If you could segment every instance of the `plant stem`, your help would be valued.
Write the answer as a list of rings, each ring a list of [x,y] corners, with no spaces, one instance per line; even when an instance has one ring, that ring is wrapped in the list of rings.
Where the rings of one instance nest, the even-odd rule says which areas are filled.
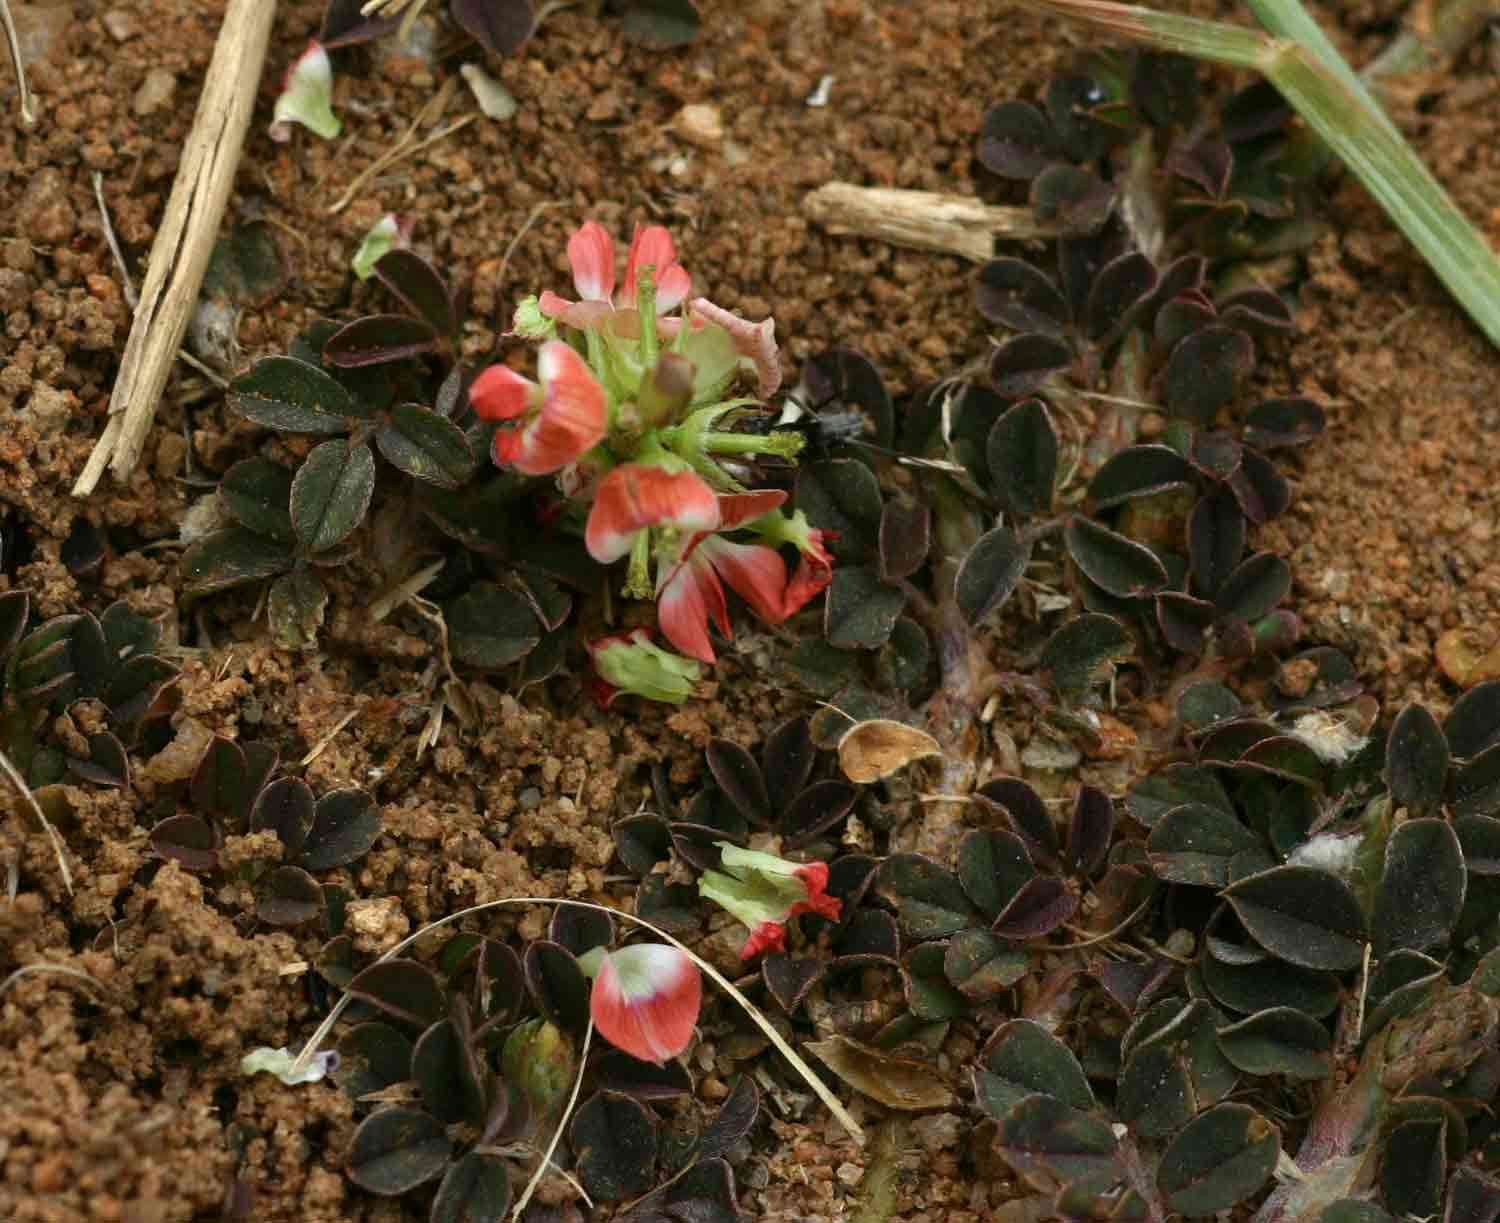
[[[1255,69],[1263,73],[1377,200],[1492,343],[1500,348],[1500,261],[1380,109],[1369,102],[1365,89],[1346,84],[1347,67],[1336,73],[1308,48],[1255,31],[1102,0],[1019,0],[1026,7],[1064,16],[1148,45],[1235,67]]]

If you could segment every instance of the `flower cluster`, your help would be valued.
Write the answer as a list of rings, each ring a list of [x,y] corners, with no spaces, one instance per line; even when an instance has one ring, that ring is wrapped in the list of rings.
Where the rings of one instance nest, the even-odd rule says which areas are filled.
[[[505,364],[492,365],[477,377],[469,394],[476,414],[497,425],[491,455],[497,464],[528,476],[555,476],[566,501],[562,521],[581,529],[588,551],[602,565],[625,561],[624,595],[656,601],[658,630],[679,656],[654,647],[644,632],[604,639],[592,648],[605,699],[623,691],[679,703],[698,675],[694,664],[715,662],[710,626],[730,638],[726,585],[766,623],[783,622],[827,586],[833,566],[821,533],[783,510],[785,491],[754,488],[761,460],[793,460],[803,444],[797,432],[742,427],[765,419],[764,402],[781,383],[773,321],[752,324],[692,293],[691,281],[665,228],[637,226],[617,289],[614,243],[602,226],[590,220],[573,234],[567,246],[577,300],[546,292],[520,304],[511,333],[539,343],[535,381]],[[754,396],[734,395],[742,372],[755,378]],[[781,547],[796,548],[799,564],[790,574]]]
[[[835,922],[842,912],[841,900],[827,893],[829,867],[825,862],[795,863],[768,853],[739,848],[727,842],[718,842],[723,871],[707,871],[699,879],[699,893],[726,910],[751,931],[739,954],[747,961],[767,952],[784,951],[787,921],[803,913],[814,913]]]

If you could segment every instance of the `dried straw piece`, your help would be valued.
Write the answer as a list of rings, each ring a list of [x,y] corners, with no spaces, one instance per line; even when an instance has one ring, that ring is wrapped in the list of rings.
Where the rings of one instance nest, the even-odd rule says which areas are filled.
[[[118,482],[128,479],[138,462],[160,398],[197,299],[232,187],[242,145],[252,112],[275,9],[274,0],[230,0],[169,200],[152,249],[141,295],[112,394],[105,430],[71,492],[79,498],[92,494],[107,465]]]
[[[832,234],[873,238],[899,246],[958,255],[977,263],[992,258],[994,239],[1023,240],[1054,238],[1057,230],[1037,221],[1030,208],[990,205],[969,197],[912,190],[864,187],[835,180],[811,192],[803,200],[803,214]]]

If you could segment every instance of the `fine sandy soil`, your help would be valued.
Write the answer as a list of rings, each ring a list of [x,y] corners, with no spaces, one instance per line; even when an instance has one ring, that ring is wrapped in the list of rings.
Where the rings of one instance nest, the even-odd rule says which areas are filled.
[[[0,997],[0,1217],[11,1221],[394,1220],[416,1214],[352,1190],[341,1175],[353,1114],[340,1091],[239,1076],[248,1048],[298,1042],[317,1017],[298,966],[317,952],[313,934],[272,932],[254,921],[240,886],[206,883],[153,857],[146,838],[211,732],[269,740],[298,762],[353,713],[304,771],[313,786],[368,785],[384,807],[386,836],[345,881],[359,897],[392,899],[365,939],[378,952],[422,921],[506,894],[629,898],[616,887],[609,822],[644,801],[652,762],[690,784],[710,733],[750,744],[803,703],[756,676],[748,653],[729,654],[710,697],[677,710],[600,714],[567,677],[520,697],[480,683],[484,731],[447,726],[436,749],[416,759],[430,646],[421,621],[365,622],[368,574],[338,584],[322,650],[300,655],[268,646],[253,594],[224,596],[198,611],[178,607],[176,538],[184,511],[258,439],[198,374],[175,375],[136,478],[80,503],[67,494],[99,431],[129,315],[93,197],[97,171],[124,251],[139,273],[174,174],[223,7],[217,0],[15,0],[43,117],[30,134],[0,123],[0,492],[4,585],[31,589],[44,616],[118,600],[164,616],[182,674],[173,747],[138,771],[130,792],[76,787],[64,834],[77,889],[67,896],[48,843],[16,809],[0,827],[0,861],[20,886],[0,907],[0,978],[22,964],[68,965],[94,980],[33,972]],[[638,217],[670,224],[696,283],[727,308],[774,318],[791,366],[833,342],[864,350],[899,391],[950,372],[987,345],[964,261],[827,236],[801,217],[802,195],[827,180],[974,193],[973,135],[987,103],[1035,87],[1072,44],[1068,32],[990,0],[705,0],[702,39],[669,54],[622,44],[616,23],[561,10],[518,58],[489,66],[520,103],[509,123],[480,120],[365,183],[342,211],[329,206],[402,133],[460,61],[357,50],[339,58],[340,140],[273,145],[265,134],[276,77],[320,21],[319,2],[282,3],[255,124],[238,174],[233,216],[272,220],[291,268],[290,289],[239,320],[240,362],[277,350],[306,319],[346,308],[348,262],[359,236],[388,209],[415,215],[418,250],[475,278],[468,350],[485,352],[519,294],[566,285],[565,235],[590,215],[621,233]],[[1267,388],[1313,396],[1330,409],[1330,434],[1298,459],[1296,507],[1260,539],[1292,560],[1307,639],[1346,648],[1380,700],[1450,702],[1459,690],[1435,663],[1500,647],[1500,361],[1357,185],[1342,184],[1331,202],[1337,225],[1307,258],[1298,336],[1273,346],[1260,367]],[[1406,88],[1395,116],[1462,207],[1500,245],[1500,74],[1494,41],[1480,40],[1451,71]],[[739,1172],[746,1205],[762,1218],[838,1218],[851,1211],[866,1159],[812,1108],[799,1116],[772,1108]],[[909,1132],[893,1203],[903,1218],[958,1221],[984,1217],[1008,1196],[1005,1182],[975,1177],[962,1123],[939,1117]],[[1355,0],[1314,9],[1357,64],[1384,47],[1403,17],[1395,0]],[[705,1099],[736,1069],[713,1040],[733,1026],[715,1012],[695,1069]],[[105,531],[103,564],[75,575],[61,557],[80,518]],[[717,107],[723,136],[695,144],[672,123],[689,102]],[[805,105],[825,73],[834,76],[826,107]],[[540,205],[548,206],[505,263],[504,251]],[[8,74],[0,74],[0,113],[15,106]],[[457,90],[444,119],[471,105]]]

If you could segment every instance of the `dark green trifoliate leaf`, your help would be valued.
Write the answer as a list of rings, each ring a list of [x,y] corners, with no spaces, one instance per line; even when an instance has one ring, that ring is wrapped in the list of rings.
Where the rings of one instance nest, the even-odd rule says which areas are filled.
[[[1012,514],[1033,515],[1044,513],[1051,508],[1057,472],[1059,448],[1056,434],[1044,403],[1039,399],[1029,399],[1008,410],[994,424],[989,434],[986,451],[991,483],[1001,508]],[[1046,336],[1036,339],[1050,343]]]
[[[443,336],[450,337],[456,334],[459,324],[454,302],[442,277],[431,264],[409,249],[397,248],[389,251],[373,265],[373,273],[383,284],[434,331]]]
[[[1099,509],[1107,509],[1133,498],[1149,496],[1191,484],[1194,479],[1194,470],[1191,464],[1176,451],[1166,445],[1146,444],[1126,448],[1111,456],[1095,474],[1089,485],[1088,495]]]
[[[347,418],[361,413],[347,390],[331,376],[318,367],[292,357],[276,356],[261,360],[247,373],[231,383],[227,398],[230,407],[253,422],[278,431],[328,434],[344,432],[348,426]]]
[[[1030,559],[1031,542],[1009,527],[999,526],[981,536],[961,563],[955,578],[955,600],[969,624],[977,624],[1003,604],[1018,586]]]
[[[1169,1045],[1181,1062],[1195,1112],[1219,1101],[1233,1091],[1238,1074],[1219,1046],[1217,1029],[1225,1022],[1223,1017],[1207,999],[1199,998],[1184,1004],[1178,999],[1167,999],[1154,1005],[1132,1025],[1121,1042],[1121,1057],[1130,1057],[1155,1045]]]
[[[245,754],[238,743],[216,734],[200,760],[191,779],[189,792],[193,805],[204,814],[241,822],[247,815],[252,797]]]
[[[861,561],[874,555],[878,549],[880,525],[883,509],[878,481],[866,463],[851,459],[838,459],[802,465],[796,484],[796,506],[805,511],[812,526],[838,533],[827,545],[837,559],[846,563]]]
[[[1435,1218],[1440,1210],[1446,1160],[1446,1122],[1441,1118],[1426,1118],[1406,1121],[1394,1127],[1387,1138],[1381,1176],[1384,1201],[1403,1218]]]
[[[90,735],[88,741],[89,753],[87,757],[68,757],[67,767],[77,775],[95,784],[116,788],[128,788],[130,776],[129,759],[124,746],[114,734],[106,731]]]
[[[1090,337],[1097,342],[1107,343],[1129,326],[1159,283],[1157,272],[1151,259],[1136,250],[1117,257],[1100,270],[1089,293],[1086,317]]]
[[[1066,342],[1055,336],[1038,332],[1022,334],[1004,342],[991,355],[989,370],[991,384],[996,393],[1008,399],[1018,399],[1035,392],[1054,374],[1066,369],[1074,359],[1072,349]]]
[[[1112,617],[1097,613],[1085,613],[1068,622],[1049,639],[1042,651],[1041,668],[1050,674],[1052,682],[1063,693],[1077,693],[1103,678],[1106,666],[1132,654],[1134,646],[1129,634],[1120,623]]]
[[[164,659],[153,655],[144,655],[130,658],[116,671],[101,696],[121,730],[128,731],[127,738],[134,736],[136,726],[151,708],[160,689],[178,674],[178,670]]]
[[[578,1108],[570,1130],[580,1181],[595,1200],[614,1201],[643,1192],[653,1183],[659,1142],[658,1125],[647,1107],[627,1095],[609,1092],[598,1092]]]
[[[306,871],[294,866],[280,865],[272,869],[258,882],[256,890],[256,913],[261,920],[273,925],[286,926],[299,924],[318,916],[323,909],[324,897],[322,888]]]
[[[1070,314],[1066,301],[1052,280],[1028,262],[1013,258],[993,259],[982,267],[976,286],[975,297],[978,310],[989,321],[1002,324],[1018,331],[1039,331],[1058,335],[1066,325]]]
[[[1452,802],[1454,811],[1458,816],[1475,815],[1492,815],[1500,812],[1500,743],[1455,768],[1452,778]]]
[[[1146,1042],[1126,1057],[1117,1084],[1116,1109],[1119,1119],[1143,1137],[1154,1139],[1163,1138],[1188,1122],[1196,1112],[1197,1104],[1184,1059],[1175,1043],[1168,1039]]]
[[[552,1022],[569,1031],[582,1031],[589,1019],[589,986],[575,958],[565,947],[547,940],[536,940],[527,945],[523,961],[527,987],[540,1010]]]
[[[315,644],[318,632],[323,625],[329,594],[317,574],[307,569],[297,569],[276,579],[269,591],[267,602],[268,621],[274,638],[278,644],[291,649],[305,648]]]
[[[408,403],[396,406],[376,433],[376,443],[386,459],[403,472],[425,482],[451,489],[461,487],[474,473],[476,462],[471,444],[465,432],[451,421],[420,405]]]
[[[1183,691],[1177,705],[1177,715],[1189,730],[1198,731],[1243,715],[1246,709],[1236,695],[1226,686],[1216,681],[1203,681],[1189,686]]]
[[[1244,438],[1247,444],[1261,450],[1300,445],[1312,440],[1322,432],[1325,422],[1325,414],[1319,406],[1309,399],[1296,397],[1266,400],[1246,412]]]
[[[1443,964],[1424,953],[1399,948],[1381,959],[1371,974],[1366,992],[1363,1033],[1366,1037],[1377,1032],[1393,1019],[1412,1014],[1430,998],[1433,990],[1443,979]]]
[[[929,551],[931,515],[927,506],[920,501],[897,498],[884,503],[879,529],[879,571],[884,580],[893,581],[909,577],[925,563]]]
[[[192,871],[207,871],[216,868],[218,860],[219,837],[208,822],[194,815],[174,815],[159,822],[152,828],[149,838],[153,851],[163,858],[177,863],[185,869]]]
[[[403,1106],[381,1108],[370,1116],[356,1129],[348,1160],[349,1178],[366,1191],[383,1196],[398,1196],[443,1174],[452,1153],[452,1144],[440,1122],[426,1112]]]
[[[1033,211],[1039,221],[1053,225],[1065,236],[1082,237],[1094,234],[1108,218],[1114,204],[1114,191],[1111,185],[1081,167],[1065,163],[1054,163],[1043,170],[1032,183],[1029,197]]]
[[[975,1099],[989,1116],[1001,1121],[1023,1098],[1036,1093],[1042,1093],[1073,1109],[1088,1110],[1094,1108],[1095,1100],[1086,1075],[1072,1051],[1039,1024],[1031,1020],[1017,1019],[1005,1023],[997,1030],[981,1055],[979,1068],[975,1072]]]
[[[902,927],[909,937],[922,940],[948,937],[965,928],[979,924],[979,920],[957,876],[931,859],[917,854],[894,854],[881,865],[878,876],[878,889],[896,906]]]
[[[1344,881],[1326,871],[1304,866],[1282,866],[1237,881],[1223,892],[1243,925],[1258,943],[1282,959],[1305,968],[1339,971],[1360,967],[1365,939],[1364,918],[1358,901]]]
[[[429,1217],[430,1223],[503,1223],[510,1211],[512,1192],[508,1161],[500,1156],[470,1150],[450,1165],[434,1198]]]
[[[1207,645],[1207,635],[1216,618],[1216,611],[1212,603],[1184,593],[1169,590],[1157,593],[1154,601],[1157,623],[1166,642],[1172,649],[1184,654],[1201,654]]]
[[[1393,832],[1387,844],[1384,870],[1375,898],[1371,932],[1375,956],[1382,957],[1397,947],[1422,951],[1445,944],[1462,911],[1466,887],[1463,851],[1452,826],[1440,818],[1407,820]]]
[[[219,494],[232,517],[242,526],[283,543],[292,544],[297,539],[291,523],[289,505],[293,474],[289,469],[268,459],[252,458],[236,464],[229,469],[220,485]]]
[[[826,699],[832,697],[854,679],[859,669],[859,660],[847,651],[838,649],[819,637],[809,637],[798,642],[786,657],[786,666],[795,680],[814,696]]]
[[[1409,808],[1418,814],[1432,812],[1441,803],[1449,765],[1449,749],[1441,728],[1430,712],[1420,704],[1409,704],[1398,714],[1391,727],[1386,750],[1386,776],[1393,803]]]
[[[1242,947],[1211,938],[1206,940],[1206,953],[1199,961],[1202,982],[1214,1000],[1227,1009],[1243,1014],[1250,1014],[1281,1005],[1290,1006],[1314,1017],[1330,1015],[1338,1004],[1341,994],[1339,979],[1332,973],[1309,970],[1277,960],[1258,948]]]
[[[338,1041],[339,1065],[332,1075],[350,1097],[357,1101],[363,1096],[379,1091],[411,1078],[412,1043],[405,1035],[391,1025],[379,1021],[359,1024],[343,1034]]]
[[[1056,868],[1059,860],[1059,842],[1056,826],[1043,800],[1033,787],[1019,778],[1002,776],[985,783],[976,793],[976,799],[983,807],[992,807],[1006,820],[1025,843],[1032,861],[1047,869]]]
[[[1074,1108],[1053,1094],[1032,1094],[1021,1099],[998,1124],[995,1141],[999,1155],[1020,1174],[1043,1173],[1052,1178],[1069,1181],[1108,1174],[1114,1170],[1117,1144],[1113,1129],[1107,1122]]]
[[[1255,1075],[1284,1075],[1290,1078],[1311,1080],[1325,1078],[1331,1074],[1331,1035],[1323,1025],[1303,1011],[1289,1007],[1278,1007],[1261,1011],[1239,1022],[1220,1029],[1218,1035],[1222,1052],[1240,1071]]]
[[[825,969],[821,962],[811,957],[794,957],[783,954],[771,954],[762,961],[762,977],[767,989],[786,1013],[791,1015],[805,1000],[807,995],[823,978]]]
[[[412,1074],[421,1092],[422,1100],[428,1111],[446,1124],[466,1121],[474,1125],[482,1125],[486,1109],[486,1072],[479,1062],[472,1045],[452,1019],[444,1018],[431,1025],[416,1041],[412,1056]]]
[[[882,684],[899,691],[908,691],[921,685],[928,677],[931,660],[931,643],[926,630],[911,618],[904,615],[897,620],[890,638],[877,659],[877,673]]]
[[[1161,1159],[1156,1180],[1169,1208],[1192,1218],[1203,1217],[1228,1209],[1256,1193],[1271,1175],[1280,1152],[1279,1130],[1244,1104],[1222,1104],[1195,1119],[1171,1142]]]
[[[426,321],[402,315],[382,314],[358,318],[338,330],[324,345],[323,356],[327,362],[341,368],[351,369],[410,359],[437,347],[438,336]]]
[[[784,809],[779,825],[783,840],[783,849],[800,848],[830,829],[847,815],[859,796],[859,789],[846,782],[831,778],[816,782],[801,791]]]
[[[300,853],[314,816],[315,804],[311,789],[305,782],[295,778],[280,778],[266,786],[256,797],[250,812],[249,828],[253,832],[268,830],[274,832],[290,857]]]
[[[1233,817],[1235,808],[1214,770],[1195,765],[1174,764],[1145,778],[1132,787],[1125,799],[1126,812],[1137,822],[1149,830],[1169,811],[1188,803],[1206,804]]]
[[[1493,1223],[1500,1218],[1500,1180],[1465,1163],[1455,1169],[1450,1180],[1447,1208],[1443,1223]],[[1369,1223],[1386,1223],[1373,1220]]]
[[[974,904],[992,920],[1000,915],[1037,873],[1025,844],[1020,837],[1003,830],[974,830],[965,834],[957,850],[957,873],[965,891]]]
[[[1248,375],[1254,364],[1254,350],[1250,338],[1238,330],[1215,325],[1195,332],[1180,341],[1172,350],[1164,375],[1164,392],[1169,414],[1201,423],[1210,423],[1218,412],[1233,400],[1242,379]]]
[[[311,827],[304,844],[301,861],[308,870],[319,871],[349,864],[367,852],[381,833],[382,822],[380,810],[368,793],[360,789],[351,788],[331,791],[317,801]]]
[[[1458,699],[1442,725],[1451,754],[1459,760],[1471,759],[1500,744],[1500,680],[1479,683]]]
[[[1148,548],[1081,516],[1073,516],[1067,523],[1064,536],[1069,554],[1085,576],[1106,592],[1118,598],[1131,598],[1155,592],[1167,583],[1168,574],[1160,559]]]
[[[114,669],[114,662],[98,622],[88,613],[54,618],[29,634],[18,645],[11,661],[14,695],[26,704],[39,706],[47,703],[58,709],[82,696],[92,695],[101,689]]]
[[[1251,623],[1267,615],[1285,598],[1291,587],[1291,568],[1282,558],[1270,553],[1262,552],[1245,559],[1224,580],[1215,597],[1214,602],[1220,616]]]
[[[1217,485],[1195,505],[1188,521],[1188,548],[1194,584],[1199,594],[1211,599],[1218,594],[1242,558],[1246,540],[1246,521],[1237,499],[1225,485]]]
[[[323,552],[337,545],[350,535],[365,517],[375,486],[375,458],[367,445],[339,439],[323,443],[313,449],[293,480],[290,497],[292,524],[299,540],[312,552]]]
[[[295,552],[290,546],[242,527],[229,527],[211,534],[197,541],[184,551],[180,570],[184,593],[188,595],[204,595],[274,576],[286,570],[295,562]]]
[[[396,958],[375,962],[359,972],[346,988],[351,995],[374,1006],[400,1021],[424,1030],[445,1016],[447,1005],[445,994],[436,976],[425,966],[412,959]]]
[[[1009,100],[990,107],[983,116],[976,154],[986,168],[1003,177],[1028,182],[1060,156],[1050,123],[1036,107],[1024,101]]]
[[[526,599],[517,593],[490,583],[476,583],[469,591],[444,607],[453,657],[464,663],[487,670],[496,670],[516,662],[537,646],[542,634],[541,626]]]
[[[1491,816],[1465,815],[1456,818],[1453,822],[1453,828],[1462,849],[1464,865],[1471,876],[1500,876],[1500,819]]]
[[[825,631],[829,644],[840,649],[877,649],[889,639],[906,601],[906,595],[900,588],[883,582],[873,569],[862,566],[836,569],[828,590],[825,608]]]
[[[1259,838],[1233,815],[1203,803],[1188,803],[1168,811],[1151,829],[1146,848],[1153,869],[1160,878],[1171,882],[1202,886],[1222,887],[1229,882],[1229,862],[1236,854],[1260,846]]]
[[[705,753],[706,763],[721,791],[747,820],[762,828],[770,826],[773,816],[772,803],[760,765],[747,749],[729,740],[717,738],[710,741]]]
[[[1027,962],[1025,952],[987,930],[970,929],[960,931],[951,938],[944,956],[944,973],[950,983],[972,1002],[980,1003],[990,1001],[1020,980],[1025,975]]]
[[[946,974],[945,962],[949,946],[940,942],[918,944],[907,955],[902,964],[907,1003],[911,1014],[923,1022],[943,1022],[965,1014],[969,1008],[967,998],[950,983]]]

